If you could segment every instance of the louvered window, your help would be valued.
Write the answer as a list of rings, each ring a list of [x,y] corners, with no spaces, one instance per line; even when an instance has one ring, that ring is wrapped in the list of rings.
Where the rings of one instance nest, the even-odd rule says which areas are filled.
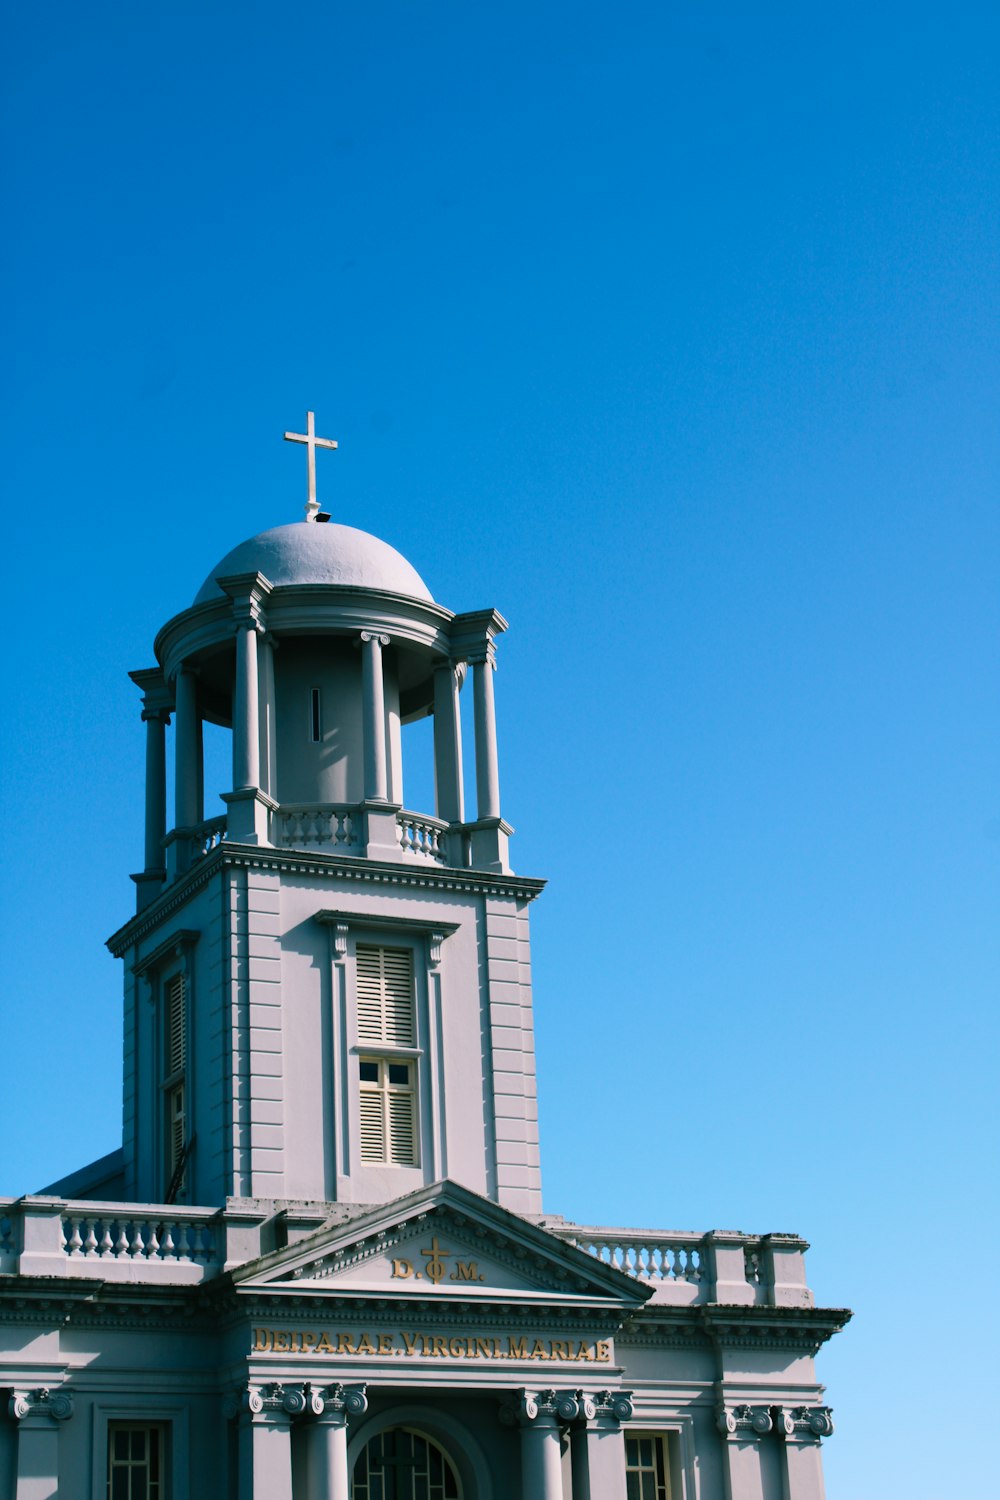
[[[415,1062],[389,1057],[362,1057],[359,1064],[360,1084],[360,1141],[362,1162],[409,1166],[417,1164],[415,1073]]]
[[[358,1041],[393,1047],[411,1047],[415,1044],[414,1010],[413,955],[410,948],[388,948],[358,944],[356,951],[358,1026]]]
[[[170,978],[165,985],[165,1027],[164,1074],[167,1148],[166,1155],[167,1182],[177,1192],[182,1182],[174,1180],[181,1166],[186,1138],[186,1067],[187,1057],[186,990],[184,975],[179,973]]]

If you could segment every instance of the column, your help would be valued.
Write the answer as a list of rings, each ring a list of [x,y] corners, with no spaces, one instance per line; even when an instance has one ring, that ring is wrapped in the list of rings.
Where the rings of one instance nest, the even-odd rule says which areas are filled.
[[[349,1417],[363,1416],[369,1407],[365,1385],[349,1386],[334,1384],[321,1391],[311,1391],[312,1408],[319,1413],[308,1431],[306,1500],[350,1500],[350,1475],[348,1465],[347,1424]]]
[[[262,789],[272,798],[276,798],[276,708],[274,666],[274,654],[276,643],[270,634],[265,634],[260,643],[260,740],[259,744],[260,770]]]
[[[826,1407],[800,1407],[779,1409],[777,1426],[779,1438],[783,1439],[783,1483],[782,1500],[825,1500],[825,1488],[822,1470],[821,1438],[832,1435],[833,1423],[830,1409]]]
[[[233,711],[233,787],[235,791],[259,788],[259,695],[257,637],[258,625],[253,615],[249,615],[238,622],[236,641],[236,672]]]
[[[500,818],[499,778],[493,679],[495,660],[493,644],[490,640],[483,658],[473,661],[474,685],[474,709],[477,797],[477,815],[480,820]]]
[[[239,1418],[239,1500],[292,1500],[291,1422],[292,1415],[283,1404],[284,1390],[280,1387],[253,1387],[243,1393]]]
[[[716,1412],[716,1425],[722,1437],[724,1448],[724,1460],[723,1469],[726,1500],[764,1500],[763,1481],[759,1447],[761,1438],[772,1431],[773,1423],[769,1408],[764,1406],[753,1407],[743,1404],[729,1407],[721,1403]]]
[[[159,894],[166,876],[166,778],[165,733],[173,707],[173,698],[159,667],[130,673],[131,679],[143,690],[142,719],[146,726],[145,760],[146,764],[144,845],[144,866],[142,872],[131,876],[137,886],[137,910],[142,910]]]
[[[364,796],[366,801],[387,801],[385,710],[381,648],[389,644],[389,637],[376,632],[362,631],[360,637],[362,644],[362,689],[364,764]]]
[[[564,1419],[577,1413],[577,1404],[571,1393],[535,1392],[520,1390],[513,1401],[500,1409],[500,1420],[505,1425],[520,1428],[521,1500],[563,1500],[560,1428],[560,1414]],[[561,1409],[561,1403],[567,1403],[565,1413]]]
[[[449,823],[460,823],[464,821],[463,773],[459,692],[460,680],[457,669],[449,660],[434,668],[434,759],[436,806],[437,817]]]
[[[229,841],[265,846],[269,841],[269,816],[275,805],[260,784],[261,747],[260,742],[260,664],[258,658],[258,634],[265,633],[261,607],[272,587],[259,572],[219,578],[218,583],[233,601],[236,632],[235,676],[233,696],[233,789],[222,797],[228,808],[226,833]]]
[[[58,1460],[59,1424],[73,1415],[73,1400],[68,1392],[41,1388],[25,1392],[14,1391],[9,1402],[9,1415],[18,1423],[17,1462],[14,1500],[57,1500],[59,1492],[59,1465]]]
[[[185,663],[178,670],[175,682],[175,794],[174,825],[178,829],[195,827],[203,821],[203,809],[200,799],[202,746],[201,725],[197,702],[197,680],[194,670]]]
[[[626,1500],[625,1444],[620,1422],[632,1419],[633,1411],[630,1392],[613,1392],[603,1391],[590,1396],[577,1392],[579,1415],[571,1430],[572,1500]]]

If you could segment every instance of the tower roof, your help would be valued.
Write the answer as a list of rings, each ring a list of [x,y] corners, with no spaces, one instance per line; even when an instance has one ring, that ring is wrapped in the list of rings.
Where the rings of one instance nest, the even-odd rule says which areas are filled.
[[[196,605],[223,596],[217,578],[256,571],[262,573],[274,586],[324,584],[367,588],[434,602],[430,591],[411,564],[389,544],[361,530],[335,523],[315,524],[298,522],[269,529],[237,545],[213,568],[195,598]]]

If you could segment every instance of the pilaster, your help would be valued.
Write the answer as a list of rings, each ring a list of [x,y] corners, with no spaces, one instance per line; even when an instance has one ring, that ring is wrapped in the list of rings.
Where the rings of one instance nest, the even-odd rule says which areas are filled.
[[[834,1428],[830,1408],[818,1406],[782,1407],[775,1410],[777,1432],[783,1448],[783,1500],[825,1500],[825,1489],[822,1469],[821,1440],[832,1435]]]
[[[15,1390],[9,1398],[8,1413],[17,1424],[17,1461],[14,1500],[57,1500],[59,1493],[59,1426],[73,1415],[73,1400],[70,1392],[43,1388],[29,1390]]]

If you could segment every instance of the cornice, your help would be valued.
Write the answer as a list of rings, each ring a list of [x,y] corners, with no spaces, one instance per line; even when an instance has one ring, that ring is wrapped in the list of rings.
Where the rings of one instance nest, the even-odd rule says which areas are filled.
[[[333,880],[348,880],[370,884],[494,896],[506,896],[531,902],[541,893],[547,882],[539,879],[449,868],[431,870],[404,863],[392,863],[282,850],[225,842],[200,859],[193,869],[106,940],[106,945],[114,957],[122,957],[127,948],[157,927],[223,868],[270,869]]]
[[[847,1309],[747,1306],[719,1304],[698,1304],[687,1307],[648,1305],[626,1321],[621,1336],[622,1345],[660,1346],[665,1345],[789,1349],[815,1353],[821,1345],[844,1327],[853,1314]]]

